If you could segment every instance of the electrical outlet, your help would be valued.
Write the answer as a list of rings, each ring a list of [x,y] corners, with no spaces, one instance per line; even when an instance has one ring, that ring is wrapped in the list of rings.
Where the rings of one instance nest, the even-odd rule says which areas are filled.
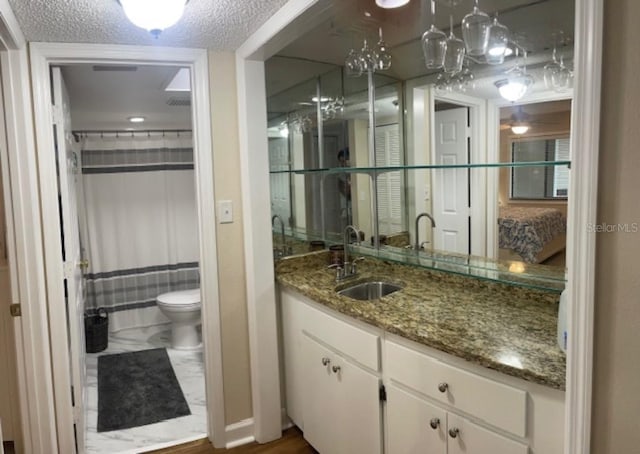
[[[228,223],[233,223],[233,208],[231,200],[222,200],[218,202],[218,211],[219,223],[223,224]]]

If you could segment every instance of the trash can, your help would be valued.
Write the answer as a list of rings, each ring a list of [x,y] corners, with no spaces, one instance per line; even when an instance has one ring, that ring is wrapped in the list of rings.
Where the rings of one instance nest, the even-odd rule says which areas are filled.
[[[95,353],[100,352],[106,349],[108,345],[108,312],[103,308],[99,308],[96,315],[91,316],[86,314],[84,318],[86,353]]]

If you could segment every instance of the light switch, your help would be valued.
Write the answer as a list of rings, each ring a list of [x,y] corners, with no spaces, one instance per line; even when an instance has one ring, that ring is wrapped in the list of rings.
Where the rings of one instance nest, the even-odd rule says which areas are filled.
[[[228,223],[233,223],[233,208],[231,200],[222,200],[218,202],[218,211],[219,223],[223,224]]]

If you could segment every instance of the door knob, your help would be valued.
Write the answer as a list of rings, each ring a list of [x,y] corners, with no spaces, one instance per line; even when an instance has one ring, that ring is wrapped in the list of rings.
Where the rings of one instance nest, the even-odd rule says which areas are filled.
[[[438,385],[438,389],[441,393],[445,393],[448,389],[448,384],[443,382]]]
[[[457,437],[459,434],[459,429],[457,428],[452,428],[450,429],[449,430],[449,436],[452,438],[457,438]]]
[[[430,421],[430,427],[435,430],[439,427],[440,423],[440,419],[438,418],[432,418]]]

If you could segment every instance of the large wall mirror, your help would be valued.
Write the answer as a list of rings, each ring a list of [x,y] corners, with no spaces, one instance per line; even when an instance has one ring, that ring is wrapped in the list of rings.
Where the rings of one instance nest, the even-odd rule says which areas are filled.
[[[272,219],[275,253],[279,256],[342,242],[345,226],[357,225],[363,250],[388,259],[485,277],[558,289],[564,286],[567,202],[571,160],[569,155],[573,60],[574,1],[485,0],[479,5],[502,38],[490,35],[491,52],[482,57],[446,55],[445,68],[434,68],[434,38],[454,40],[462,37],[461,21],[472,10],[473,1],[437,0],[433,17],[430,1],[413,1],[399,9],[382,10],[373,1],[335,2],[329,18],[294,41],[266,62],[267,100]],[[442,34],[422,35],[433,24]]]

